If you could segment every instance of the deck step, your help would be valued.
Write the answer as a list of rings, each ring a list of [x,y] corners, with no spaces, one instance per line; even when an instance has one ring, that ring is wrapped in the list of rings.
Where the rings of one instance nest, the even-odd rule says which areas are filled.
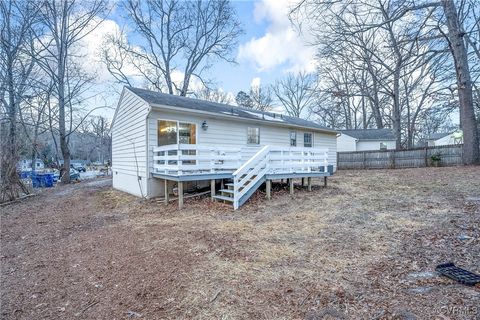
[[[231,197],[218,195],[213,196],[214,199],[225,201],[233,202],[235,200]]]
[[[234,190],[228,189],[221,189],[218,191],[228,193],[230,194],[233,194],[234,192]]]

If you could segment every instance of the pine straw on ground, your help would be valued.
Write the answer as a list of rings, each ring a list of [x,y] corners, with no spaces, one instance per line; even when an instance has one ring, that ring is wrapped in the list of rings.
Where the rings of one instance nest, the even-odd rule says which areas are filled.
[[[135,198],[101,183],[69,186],[62,190],[50,190],[30,199],[1,208],[1,314],[3,319],[131,319],[423,319],[480,319],[480,288],[464,286],[434,274],[436,264],[450,261],[480,274],[480,167],[443,168],[340,172],[330,179],[328,189],[316,185],[311,193],[298,187],[294,196],[290,196],[286,186],[275,185],[271,202],[266,200],[262,189],[245,205],[235,212],[227,205],[211,202],[208,198],[187,200],[183,210],[177,211],[175,202],[167,205]]]

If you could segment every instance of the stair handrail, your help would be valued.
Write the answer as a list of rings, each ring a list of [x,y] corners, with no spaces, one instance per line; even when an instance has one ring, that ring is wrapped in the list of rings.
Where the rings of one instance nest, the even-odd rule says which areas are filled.
[[[254,155],[242,165],[233,173],[234,193],[234,209],[237,209],[241,195],[239,192],[240,187],[239,183],[241,182],[240,178],[243,174],[248,172],[248,170],[253,170],[258,166],[258,162],[262,162],[262,159],[264,159],[268,156],[270,147],[271,146],[267,145],[263,147]],[[262,178],[258,173],[254,181],[251,182],[252,186],[255,182],[255,180],[258,180]],[[242,190],[244,194],[247,190]],[[266,165],[268,166],[268,161]],[[257,171],[260,172],[260,170]],[[245,180],[247,179],[242,179]]]
[[[262,154],[264,151],[269,150],[270,146],[268,145],[267,145],[263,147],[250,158],[236,170],[233,174],[233,176],[237,176],[238,175],[243,171],[250,166],[252,162],[256,161],[260,154]]]

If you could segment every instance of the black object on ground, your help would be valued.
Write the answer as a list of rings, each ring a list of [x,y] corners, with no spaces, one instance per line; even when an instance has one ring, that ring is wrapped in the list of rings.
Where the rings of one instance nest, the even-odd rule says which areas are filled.
[[[473,286],[480,282],[480,276],[464,269],[458,267],[453,263],[449,263],[441,264],[436,266],[436,271],[442,275],[457,281],[461,283],[469,286]]]

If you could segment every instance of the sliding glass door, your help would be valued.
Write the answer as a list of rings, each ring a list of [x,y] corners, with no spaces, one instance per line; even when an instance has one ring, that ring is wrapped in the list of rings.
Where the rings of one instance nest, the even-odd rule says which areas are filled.
[[[196,144],[196,125],[192,123],[188,123],[168,120],[158,120],[158,146],[161,146],[173,144]]]
[[[191,123],[184,123],[180,122],[178,123],[179,143],[182,144],[196,144],[196,125]]]
[[[177,122],[175,121],[159,120],[158,123],[158,146],[161,146],[173,144],[177,144]]]

